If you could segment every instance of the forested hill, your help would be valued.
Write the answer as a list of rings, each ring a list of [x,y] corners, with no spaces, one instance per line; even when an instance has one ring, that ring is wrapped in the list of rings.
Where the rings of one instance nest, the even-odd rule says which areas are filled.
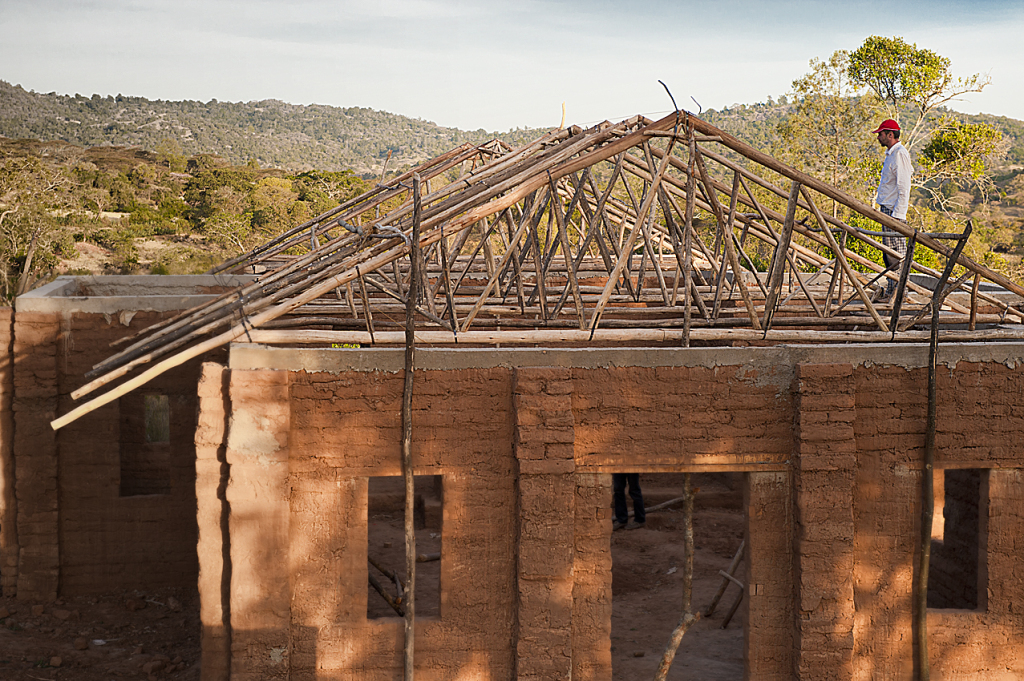
[[[465,131],[399,115],[358,107],[344,108],[322,105],[294,105],[274,100],[247,103],[149,100],[141,97],[119,96],[40,94],[0,80],[0,136],[64,141],[87,147],[108,144],[123,146],[136,145],[151,151],[172,142],[182,154],[212,153],[239,165],[254,159],[262,166],[273,166],[295,171],[352,169],[358,172],[379,172],[390,150],[393,154],[388,169],[395,169],[437,156],[464,142],[483,142],[498,136],[515,146],[538,137],[542,130],[521,130],[505,132]]]
[[[389,150],[393,154],[388,169],[396,171],[440,154],[463,142],[483,142],[497,136],[515,146],[533,140],[543,132],[532,128],[505,132],[465,131],[370,108],[288,104],[277,100],[244,103],[149,100],[141,97],[119,96],[40,94],[0,80],[0,136],[63,141],[86,147],[103,145],[138,146],[151,151],[177,144],[174,153],[189,155],[201,153],[214,154],[238,165],[255,159],[261,166],[279,167],[291,171],[352,169],[358,173],[379,173]],[[780,124],[795,108],[782,97],[779,101],[705,111],[703,118],[763,150],[771,151]],[[1010,145],[1001,165],[1024,166],[1024,121],[984,114],[966,117],[971,123],[986,122],[1002,132]]]

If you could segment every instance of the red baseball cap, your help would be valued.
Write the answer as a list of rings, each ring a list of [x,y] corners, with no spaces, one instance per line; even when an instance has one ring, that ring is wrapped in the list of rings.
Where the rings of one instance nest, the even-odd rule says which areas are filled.
[[[874,134],[883,131],[900,131],[901,129],[899,125],[894,119],[888,119],[883,121],[876,130],[870,131]]]

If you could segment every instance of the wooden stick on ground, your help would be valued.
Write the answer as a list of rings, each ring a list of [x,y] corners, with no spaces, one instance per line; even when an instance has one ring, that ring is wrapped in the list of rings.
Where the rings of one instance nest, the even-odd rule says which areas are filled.
[[[703,613],[705,617],[711,617],[729,585],[729,580],[724,578],[712,601]],[[743,556],[743,552],[745,547],[745,540],[743,540],[740,545],[733,558],[726,574],[733,575]]]
[[[686,496],[681,496],[645,509],[645,513],[648,514],[666,509],[671,506],[686,500]],[[629,511],[626,517],[633,517],[634,515],[633,511]]]
[[[400,616],[404,617],[406,613],[398,602],[387,592],[376,578],[370,573],[368,573],[368,579],[369,583],[395,611]]]
[[[745,589],[740,582],[740,590],[730,609],[723,620],[721,627],[721,629],[726,629],[732,618],[738,609],[744,597]]]
[[[404,586],[398,574],[394,571],[383,566],[376,560],[372,556],[368,556],[368,562],[375,568],[391,580],[395,585],[400,595],[397,601],[400,605],[402,601],[401,595],[404,590]]]

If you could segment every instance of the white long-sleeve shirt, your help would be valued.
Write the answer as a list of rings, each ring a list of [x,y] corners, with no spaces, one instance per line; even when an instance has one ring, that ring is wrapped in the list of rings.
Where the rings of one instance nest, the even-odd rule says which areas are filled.
[[[900,220],[905,220],[907,215],[913,168],[909,152],[902,143],[898,142],[887,150],[875,199],[878,205],[891,209],[893,217]]]

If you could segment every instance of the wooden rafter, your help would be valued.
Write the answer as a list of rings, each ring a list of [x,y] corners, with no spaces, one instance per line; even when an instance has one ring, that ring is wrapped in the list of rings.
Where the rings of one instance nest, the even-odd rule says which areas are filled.
[[[420,202],[422,298],[415,301],[417,331],[501,338],[499,328],[542,342],[581,342],[569,330],[599,339],[614,330],[620,343],[668,332],[667,342],[729,342],[742,332],[760,332],[764,340],[801,333],[816,341],[878,329],[897,340],[914,338],[913,320],[925,315],[936,270],[912,263],[918,277],[902,277],[907,293],[887,324],[878,297],[887,280],[902,279],[864,256],[852,242],[885,249],[874,237],[816,208],[823,196],[948,258],[953,251],[934,235],[918,233],[831,186],[786,165],[684,111],[654,122],[638,116],[613,124],[555,130],[516,150],[500,142],[457,147],[213,269],[212,273],[254,273],[253,282],[147,328],[123,342],[86,377],[92,380],[71,394],[76,400],[105,388],[106,392],[53,422],[57,428],[193,357],[230,342],[284,333],[365,333],[375,343],[395,332],[411,286],[412,177],[420,177],[423,191]],[[954,282],[962,300],[945,298],[940,322],[971,324],[971,333],[989,333],[1002,320],[1024,321],[1013,294],[1024,295],[1024,288],[960,254],[955,261],[967,273]],[[546,329],[568,340],[542,340]],[[780,175],[790,183],[790,191],[777,186]],[[1004,291],[981,288],[982,278]],[[756,271],[769,253],[767,272]]]

